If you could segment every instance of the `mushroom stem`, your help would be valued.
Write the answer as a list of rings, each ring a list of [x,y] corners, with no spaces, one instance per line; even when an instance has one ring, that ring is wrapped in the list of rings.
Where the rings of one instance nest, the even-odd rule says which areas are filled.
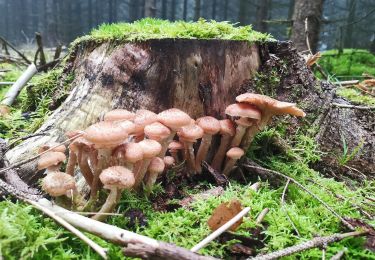
[[[204,134],[202,138],[201,143],[196,156],[195,167],[196,171],[199,173],[203,172],[202,171],[201,163],[206,157],[211,144],[212,139],[212,135],[208,134]]]
[[[240,144],[244,135],[245,135],[247,127],[241,125],[237,125],[236,129],[236,133],[232,140],[231,145],[231,147],[238,147]]]
[[[247,129],[246,133],[242,141],[241,146],[244,150],[247,150],[251,144],[255,136],[260,130],[259,126],[255,125],[253,125]]]
[[[184,158],[187,162],[190,169],[195,171],[195,157],[193,145],[193,142],[190,142],[184,141]]]
[[[228,161],[227,161],[223,171],[222,170],[222,174],[226,175],[227,177],[233,168],[238,159],[228,159]]]
[[[77,163],[77,157],[76,153],[70,150],[69,153],[69,157],[66,168],[66,173],[72,176],[74,176],[74,173],[75,167]]]
[[[162,149],[158,156],[158,157],[163,158],[164,158],[166,153],[168,149],[169,144],[171,143],[174,138],[176,134],[176,131],[172,130],[171,129],[171,133],[164,142],[161,143],[162,147]]]
[[[139,189],[143,180],[145,176],[149,165],[151,161],[151,159],[149,159],[145,158],[144,160],[143,158],[143,162],[138,169],[135,174],[135,180],[134,189]]]
[[[85,179],[87,184],[92,188],[93,176],[93,174],[90,167],[88,163],[88,156],[81,148],[78,152],[78,159],[77,157],[79,167],[83,176]]]
[[[148,173],[145,185],[145,189],[148,196],[151,192],[151,190],[156,181],[159,174],[157,173],[159,172],[149,171],[149,173]]]
[[[105,202],[102,206],[100,210],[97,214],[92,217],[92,219],[100,221],[103,221],[109,216],[101,213],[109,213],[113,212],[113,211],[117,205],[121,197],[121,191],[119,188],[115,187],[110,189],[110,192]]]
[[[169,152],[174,159],[176,163],[180,162],[179,155],[178,154],[178,150],[170,150]]]
[[[217,170],[221,170],[221,166],[225,157],[225,155],[231,142],[232,138],[230,135],[222,135],[219,148],[218,149],[213,159],[212,163],[212,167]]]
[[[96,166],[94,171],[91,189],[90,200],[92,202],[96,200],[98,190],[99,186],[99,178],[100,174],[104,168],[105,169],[108,165],[108,162],[111,155],[112,149],[104,148],[100,148],[102,149],[98,149],[98,162]]]

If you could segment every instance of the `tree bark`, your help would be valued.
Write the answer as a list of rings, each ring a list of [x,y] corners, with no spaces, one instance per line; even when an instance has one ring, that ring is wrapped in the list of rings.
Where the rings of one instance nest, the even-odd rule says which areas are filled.
[[[156,13],[156,5],[155,0],[145,0],[145,17],[155,17]]]
[[[270,4],[270,0],[261,0],[259,3],[257,10],[256,17],[255,29],[262,32],[267,32],[268,27],[264,20],[267,20],[268,16],[268,9]]]
[[[350,0],[348,5],[348,9],[349,11],[347,20],[346,25],[347,23],[345,34],[344,43],[344,47],[347,48],[351,48],[353,44],[353,38],[352,40],[354,26],[353,21],[355,21],[356,7],[356,1],[354,0]]]
[[[295,0],[292,31],[291,39],[294,43],[298,51],[304,51],[309,49],[306,42],[305,27],[305,21],[307,18],[308,26],[308,36],[312,52],[316,53],[318,45],[321,21],[323,8],[323,4],[324,0],[313,0],[315,1],[307,0]]]
[[[194,20],[196,21],[200,18],[201,14],[201,0],[195,0],[194,15]]]

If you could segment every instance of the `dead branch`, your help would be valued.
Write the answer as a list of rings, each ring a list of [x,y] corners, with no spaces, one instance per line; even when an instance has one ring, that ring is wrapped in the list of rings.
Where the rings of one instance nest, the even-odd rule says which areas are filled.
[[[368,233],[368,231],[353,231],[355,232],[351,232],[339,234],[334,234],[329,236],[323,237],[316,237],[306,242],[305,242],[277,251],[264,255],[259,256],[252,258],[248,258],[248,260],[268,260],[277,259],[281,257],[287,256],[303,251],[314,248],[319,247],[342,240],[348,237],[362,236]]]
[[[35,33],[35,37],[37,44],[38,48],[35,55],[34,60],[35,65],[39,54],[39,61],[40,61],[39,65],[42,66],[46,64],[46,60],[43,47],[42,37],[40,33],[38,32]]]
[[[59,59],[62,51],[62,45],[60,44],[59,43],[56,47],[53,60],[55,60]]]
[[[6,40],[1,36],[0,35],[0,40],[16,52],[27,64],[31,64],[31,61],[27,59],[27,57],[21,53],[21,52],[17,50],[15,46],[14,46]]]
[[[359,80],[350,80],[346,81],[341,81],[333,82],[334,85],[347,86],[351,86],[359,83]]]
[[[5,85],[12,85],[16,82],[0,82],[0,86]]]
[[[332,103],[331,105],[337,107],[343,108],[347,108],[363,110],[373,110],[375,109],[375,105],[374,107],[368,106],[362,106],[352,105],[336,103]]]
[[[262,223],[265,217],[269,211],[269,208],[264,208],[260,213],[257,218],[255,222],[257,225],[261,224],[261,221]]]
[[[290,179],[288,179],[283,191],[281,199],[281,208],[284,210],[287,217],[292,226],[296,233],[298,237],[301,237],[299,232],[297,228],[294,223],[290,217],[288,212],[285,206],[285,195],[290,182]]]
[[[347,248],[344,248],[344,249],[340,251],[330,258],[330,260],[340,260],[344,255],[347,250]]]
[[[328,210],[340,220],[345,226],[351,230],[354,230],[354,227],[349,223],[342,217],[332,208],[326,203],[308,189],[305,187],[300,183],[294,179],[288,176],[276,171],[257,166],[247,164],[243,164],[243,166],[247,168],[254,169],[267,172],[284,178],[288,180],[289,179],[295,184],[310,195],[317,200]]]

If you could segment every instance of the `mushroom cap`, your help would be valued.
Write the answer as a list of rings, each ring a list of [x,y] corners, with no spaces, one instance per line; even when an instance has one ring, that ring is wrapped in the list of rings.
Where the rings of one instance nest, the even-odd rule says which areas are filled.
[[[102,171],[102,172],[99,177],[101,182],[104,184],[104,188],[110,189],[111,188],[117,188],[124,189],[131,188],[134,184],[135,182],[134,173],[125,167],[121,166],[112,166]]]
[[[161,123],[159,122],[155,122],[151,124],[146,126],[144,129],[144,131],[145,135],[149,138],[157,141],[161,141],[167,138],[171,133],[170,129]]]
[[[60,152],[65,153],[66,149],[66,146],[62,144],[61,145],[58,144],[61,144],[56,142],[52,141],[54,142],[50,142],[47,144],[45,144],[40,147],[38,151],[38,155],[39,154],[46,151],[52,147],[57,146],[55,145],[60,145],[58,146],[49,151]]]
[[[163,159],[164,163],[166,167],[172,167],[175,163],[175,159],[171,156],[165,156]]]
[[[154,157],[151,161],[148,168],[149,171],[155,173],[162,173],[164,171],[165,165],[164,160],[159,157]]]
[[[88,149],[92,149],[94,148],[94,144],[91,142],[87,140],[83,137],[78,137],[69,145],[69,149],[74,152],[77,153],[79,149],[84,147]]]
[[[143,109],[141,109],[137,111],[134,118],[135,130],[136,133],[139,134],[142,132],[143,132],[145,126],[153,123],[157,121],[157,114],[151,111]]]
[[[228,119],[224,119],[219,121],[220,125],[220,134],[225,135],[234,136],[236,132],[235,126],[234,125],[232,121]]]
[[[65,161],[66,159],[66,158],[65,154],[61,152],[56,152],[50,151],[46,153],[42,155],[41,155],[38,161],[38,170],[40,170],[45,169],[49,167],[58,165],[60,163]]]
[[[305,114],[301,109],[297,108],[295,103],[291,103],[287,102],[279,101],[270,97],[263,95],[251,93],[245,93],[236,97],[236,101],[248,103],[254,105],[264,112],[264,111],[268,111],[268,113],[271,113],[275,115],[282,115],[289,114],[291,115],[304,117],[306,115]]]
[[[158,155],[161,151],[162,147],[160,143],[154,140],[148,139],[146,139],[139,142],[139,144],[142,148],[143,152],[143,157],[146,159],[150,159]]]
[[[227,107],[226,106],[225,113],[228,115],[234,117],[244,117],[251,118],[256,120],[260,120],[261,118],[261,114],[260,110],[256,107],[252,105],[245,103],[234,103],[236,104],[232,104]]]
[[[69,131],[64,134],[70,139],[79,135],[81,135],[85,132],[81,130],[71,130],[73,131]]]
[[[234,147],[230,149],[229,149],[226,154],[226,156],[232,159],[235,159],[236,160],[241,158],[244,154],[244,150],[238,147]]]
[[[185,126],[180,129],[177,133],[180,138],[180,140],[182,140],[186,142],[196,142],[197,139],[202,138],[204,131],[201,127],[195,124],[190,125],[186,126]]]
[[[108,112],[104,115],[104,121],[112,121],[129,120],[133,120],[135,116],[135,114],[125,109],[116,109]]]
[[[161,112],[157,115],[158,119],[158,121],[175,131],[182,127],[190,124],[191,122],[191,117],[186,113],[176,108],[172,108]]]
[[[181,142],[177,141],[173,141],[168,145],[168,149],[172,151],[180,150],[184,149],[184,145]]]
[[[128,143],[126,146],[126,150],[124,158],[127,161],[131,163],[134,163],[143,159],[143,150],[139,143]]]
[[[110,122],[102,121],[88,127],[85,131],[84,136],[85,139],[93,143],[94,143],[95,147],[100,148],[110,148],[116,146],[124,141],[128,136],[128,134],[119,123],[115,122]]]
[[[237,125],[239,125],[247,127],[254,125],[256,122],[253,121],[255,120],[248,118],[244,118],[242,117],[236,120],[235,121]]]
[[[129,134],[127,135],[133,134],[135,131],[135,127],[136,127],[134,123],[133,122],[128,120],[123,120],[125,121],[118,121],[117,124],[119,124],[123,129],[125,131]]]
[[[211,116],[206,116],[204,117],[199,118],[196,120],[196,124],[201,127],[204,131],[205,134],[213,135],[217,134],[220,130],[220,121],[215,118]]]
[[[53,171],[55,172],[48,173],[46,177],[43,178],[42,183],[42,189],[50,195],[54,197],[65,195],[67,191],[68,191],[75,188],[75,182],[74,177],[63,172],[57,171]]]

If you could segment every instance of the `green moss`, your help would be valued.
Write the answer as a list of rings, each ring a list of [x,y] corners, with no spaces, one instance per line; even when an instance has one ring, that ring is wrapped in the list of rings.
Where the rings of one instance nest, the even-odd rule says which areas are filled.
[[[366,94],[359,90],[352,88],[339,88],[338,90],[337,88],[336,94],[349,100],[353,102],[358,104],[374,106],[375,104],[375,98],[367,94]]]
[[[364,73],[375,75],[375,55],[371,54],[369,51],[360,49],[344,49],[343,53],[339,54],[338,50],[330,50],[322,53],[322,57],[319,61],[319,64],[327,71],[329,75],[333,75],[336,77],[347,79],[359,77]],[[317,71],[317,74],[320,78],[320,75]]]
[[[272,40],[274,39],[269,35],[254,31],[251,26],[237,26],[228,22],[205,21],[203,18],[196,22],[192,22],[178,21],[172,22],[164,20],[149,18],[144,18],[144,19],[130,23],[104,24],[95,29],[88,35],[77,39],[73,44],[73,46],[83,41],[95,41],[99,42],[112,40],[129,42],[134,41],[144,41],[150,39],[163,39],[168,38],[191,39],[212,39],[235,40],[243,40],[251,42],[260,41],[260,42]]]

